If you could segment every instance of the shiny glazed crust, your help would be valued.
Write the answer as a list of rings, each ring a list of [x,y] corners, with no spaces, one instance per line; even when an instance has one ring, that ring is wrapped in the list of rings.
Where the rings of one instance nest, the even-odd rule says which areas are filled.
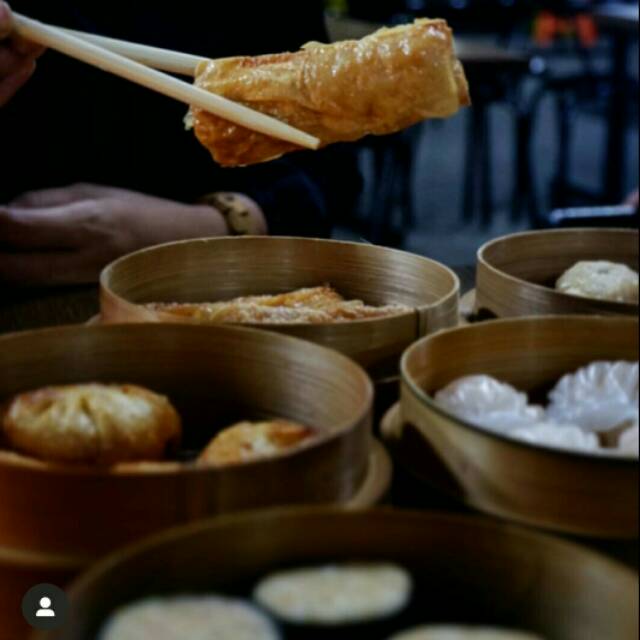
[[[313,429],[284,420],[274,420],[265,422],[241,422],[220,432],[200,455],[197,462],[216,466],[237,464],[249,461],[267,458],[282,453],[295,447],[316,435]]]
[[[54,462],[107,465],[135,461],[156,461],[164,458],[168,448],[176,445],[181,435],[181,420],[168,399],[143,388],[130,385],[81,384],[77,385],[44,388],[17,396],[9,404],[2,421],[4,442],[17,451],[44,460]]]
[[[275,117],[319,138],[326,145],[341,141],[353,141],[370,134],[382,135],[401,130],[425,119],[449,117],[471,102],[463,68],[455,54],[452,33],[445,21],[421,19],[411,25],[381,30],[359,41],[344,41],[329,46],[311,42],[298,52],[254,57],[239,57],[208,61],[201,64],[196,75],[197,86]],[[243,128],[194,107],[191,114],[196,136],[222,166],[242,166],[267,161],[297,149],[295,145]]]

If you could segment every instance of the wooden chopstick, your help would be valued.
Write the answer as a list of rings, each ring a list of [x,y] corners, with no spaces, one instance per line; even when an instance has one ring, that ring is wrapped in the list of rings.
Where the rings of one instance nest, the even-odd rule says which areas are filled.
[[[184,53],[122,40],[64,28],[59,28],[64,32],[102,47],[152,68],[171,73],[193,77],[199,64],[208,60],[206,58]]]
[[[243,127],[310,149],[318,149],[321,143],[319,139],[312,136],[276,119],[204,90],[65,32],[60,29],[39,22],[22,15],[13,13],[16,32],[28,39],[96,67],[124,78],[189,105],[195,106]]]

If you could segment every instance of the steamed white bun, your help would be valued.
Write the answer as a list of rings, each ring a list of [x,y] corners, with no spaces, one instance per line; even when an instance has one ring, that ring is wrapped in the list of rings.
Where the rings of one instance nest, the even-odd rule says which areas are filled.
[[[630,303],[638,303],[639,295],[639,274],[623,264],[617,264],[605,261],[586,261],[580,262],[563,274],[557,282],[556,289],[570,295],[608,301]]]
[[[280,619],[290,623],[329,626],[359,622],[368,622],[396,615],[407,606],[412,592],[412,580],[408,572],[402,568],[391,564],[354,564],[350,565],[331,565],[322,567],[302,568],[279,572],[266,577],[255,588],[254,599],[266,610]]]
[[[280,636],[271,621],[257,609],[244,601],[214,596],[185,596],[169,598],[153,598],[134,603],[117,611],[108,621],[100,636],[100,640],[210,640],[214,638],[218,640],[280,640]]]

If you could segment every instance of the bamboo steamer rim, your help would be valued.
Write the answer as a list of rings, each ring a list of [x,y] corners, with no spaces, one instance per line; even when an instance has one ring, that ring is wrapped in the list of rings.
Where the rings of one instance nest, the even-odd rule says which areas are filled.
[[[268,520],[277,521],[281,527],[285,527],[288,520],[327,518],[338,520],[355,520],[364,518],[386,522],[401,519],[413,522],[416,529],[436,526],[441,523],[467,528],[472,527],[489,531],[507,533],[510,537],[514,537],[550,548],[581,555],[599,563],[604,570],[617,572],[635,583],[638,575],[620,562],[572,541],[520,525],[477,514],[457,514],[441,511],[423,511],[398,509],[391,507],[377,507],[370,509],[349,510],[332,507],[289,507],[224,515],[163,531],[136,542],[112,553],[90,566],[88,570],[72,582],[67,592],[72,601],[79,596],[88,586],[102,575],[141,555],[213,529],[240,527]]]
[[[30,570],[34,570],[51,569],[59,571],[70,571],[77,572],[81,571],[95,562],[96,557],[91,555],[78,555],[57,553],[41,552],[31,550],[27,551],[19,549],[13,548],[0,547],[0,574],[2,571],[3,567],[22,568]]]
[[[273,462],[294,458],[301,453],[328,443],[347,433],[353,425],[365,421],[373,404],[374,390],[372,380],[361,366],[341,353],[320,345],[288,335],[260,331],[250,327],[231,325],[196,325],[179,323],[145,324],[124,324],[106,325],[69,325],[4,334],[0,334],[0,350],[4,343],[20,337],[41,336],[70,333],[116,333],[123,330],[142,333],[154,328],[161,327],[159,331],[174,329],[181,332],[187,332],[243,334],[258,336],[283,343],[290,343],[292,349],[309,349],[322,351],[336,362],[351,369],[353,375],[359,377],[367,396],[360,411],[354,419],[335,426],[327,433],[322,433],[288,450],[261,459],[217,467],[172,461],[143,461],[104,466],[48,462],[10,450],[0,448],[0,464],[31,470],[35,473],[101,477],[133,478],[138,477],[169,477],[181,475],[221,475],[240,468],[255,468],[268,465]]]
[[[293,241],[304,243],[358,247],[365,247],[382,252],[405,256],[409,255],[414,259],[429,263],[433,269],[438,270],[452,279],[452,285],[447,293],[431,304],[417,306],[406,312],[378,318],[366,318],[337,323],[317,323],[311,324],[303,322],[261,323],[243,323],[230,325],[258,329],[287,328],[340,326],[345,325],[359,327],[386,320],[409,317],[416,314],[420,314],[436,308],[456,297],[461,289],[460,279],[454,271],[442,263],[424,256],[400,250],[367,243],[358,243],[349,241],[293,236],[218,236],[169,242],[145,248],[121,257],[105,267],[100,275],[99,284],[103,291],[129,307],[136,308],[144,305],[144,303],[133,303],[111,290],[110,281],[112,273],[130,259],[164,249],[198,243],[206,244],[211,243],[229,244],[241,242],[254,242],[259,243],[266,240],[275,243],[287,243]],[[176,318],[169,313],[156,311],[152,314],[164,323],[170,323]]]
[[[381,442],[377,439],[373,439],[370,456],[368,473],[357,493],[347,502],[343,504],[336,504],[333,508],[353,512],[361,512],[371,508],[380,501],[383,493],[389,490],[393,469],[393,465],[391,457]],[[77,554],[46,552],[5,547],[0,546],[0,573],[3,566],[20,567],[31,570],[35,569],[52,569],[66,571],[80,572],[98,561],[103,556],[97,556],[93,554]],[[224,516],[215,516],[216,520]]]
[[[557,296],[561,300],[570,301],[581,300],[597,304],[606,303],[614,310],[618,309],[621,315],[633,309],[640,310],[640,303],[612,301],[582,296],[576,296],[514,276],[494,266],[486,257],[488,251],[498,245],[512,239],[546,235],[559,235],[573,232],[582,233],[592,233],[603,232],[624,235],[633,234],[638,236],[639,231],[635,229],[603,228],[598,228],[580,227],[582,228],[558,229],[528,231],[505,235],[491,240],[482,245],[477,253],[478,264],[489,271],[495,276],[516,285],[525,285],[541,293]]]
[[[578,320],[615,322],[621,324],[638,324],[638,320],[633,318],[621,316],[597,316],[589,315],[557,316],[549,315],[500,319],[477,325],[461,326],[441,331],[435,334],[422,338],[406,350],[402,357],[400,365],[402,382],[415,398],[441,417],[453,422],[467,430],[479,433],[492,439],[511,445],[520,449],[540,451],[562,459],[567,457],[593,461],[603,465],[611,465],[631,467],[637,467],[640,463],[640,459],[622,455],[616,456],[599,451],[591,452],[575,449],[563,449],[543,444],[525,442],[476,425],[447,411],[438,404],[432,396],[422,389],[409,373],[409,359],[427,343],[441,335],[473,331],[488,325],[492,326],[537,323],[552,321],[560,323]]]

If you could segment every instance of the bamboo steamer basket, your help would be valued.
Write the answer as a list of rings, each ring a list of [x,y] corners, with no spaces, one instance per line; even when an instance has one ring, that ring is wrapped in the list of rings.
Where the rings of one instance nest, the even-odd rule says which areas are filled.
[[[478,252],[476,307],[480,314],[488,312],[500,318],[540,315],[638,315],[638,304],[611,302],[573,296],[555,290],[555,284],[559,277],[578,262],[602,260],[625,264],[634,270],[639,271],[639,239],[637,230],[611,229],[565,229],[521,233],[496,239],[483,246]]]
[[[1,629],[8,619],[19,625],[20,575],[29,580],[35,575],[59,577],[60,582],[95,558],[123,544],[168,527],[235,510],[295,503],[349,503],[366,481],[371,448],[372,383],[362,368],[338,353],[301,340],[248,329],[175,325],[125,325],[63,328],[0,336],[0,399],[43,386],[94,381],[137,383],[169,396],[183,418],[186,447],[196,449],[205,445],[217,430],[239,419],[268,416],[284,417],[318,428],[320,437],[294,451],[265,461],[218,469],[179,463],[121,465],[107,469],[48,464],[0,450],[0,596],[11,590],[14,600],[0,599]]]
[[[198,591],[217,592],[246,583],[249,588],[264,575],[283,566],[359,560],[397,562],[411,570],[416,583],[414,608],[421,623],[446,622],[485,624],[526,629],[555,640],[585,640],[589,638],[627,640],[638,638],[638,586],[636,574],[617,563],[579,546],[519,528],[474,517],[386,510],[351,513],[308,508],[235,515],[161,534],[134,547],[116,553],[81,577],[71,588],[71,616],[62,631],[34,634],[34,640],[89,640],[95,638],[101,624],[115,608],[144,596]]]
[[[503,320],[478,324],[447,331],[423,339],[405,353],[402,363],[401,405],[402,421],[396,437],[402,447],[413,451],[411,469],[420,477],[450,495],[483,512],[543,528],[577,535],[613,539],[635,538],[638,534],[638,460],[608,455],[571,452],[522,443],[477,427],[453,416],[438,406],[433,399],[435,392],[461,376],[488,374],[531,393],[539,399],[564,375],[592,362],[602,360],[638,360],[638,321],[630,318],[559,316]]]
[[[152,312],[144,307],[145,302],[213,302],[241,296],[284,293],[301,288],[330,284],[348,299],[361,299],[372,305],[401,304],[411,307],[414,311],[393,317],[327,325],[291,324],[260,324],[257,328],[288,334],[335,349],[354,359],[368,370],[375,381],[398,375],[398,362],[403,350],[417,339],[427,334],[458,323],[459,280],[453,272],[441,264],[415,255],[376,246],[327,240],[295,238],[240,237],[194,240],[153,247],[122,258],[106,268],[101,277],[101,320],[106,323],[190,321],[167,314]]]

